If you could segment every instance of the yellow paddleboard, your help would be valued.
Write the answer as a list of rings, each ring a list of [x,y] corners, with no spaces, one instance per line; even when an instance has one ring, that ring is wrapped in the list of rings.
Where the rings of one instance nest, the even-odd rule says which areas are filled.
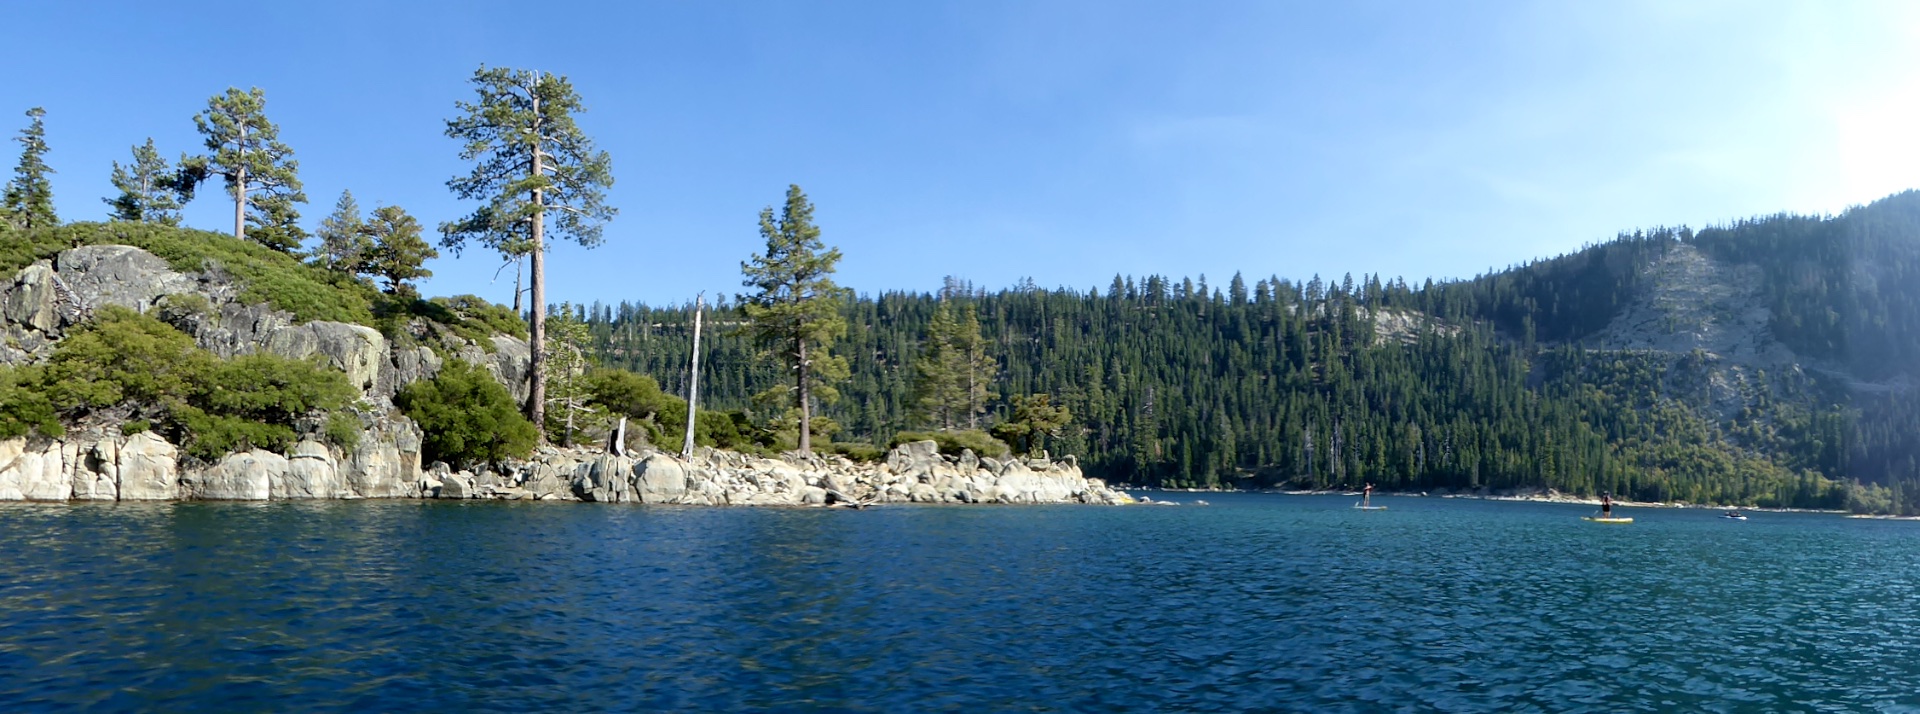
[[[1582,517],[1583,520],[1599,523],[1614,524],[1630,524],[1635,520],[1631,517],[1590,517]]]

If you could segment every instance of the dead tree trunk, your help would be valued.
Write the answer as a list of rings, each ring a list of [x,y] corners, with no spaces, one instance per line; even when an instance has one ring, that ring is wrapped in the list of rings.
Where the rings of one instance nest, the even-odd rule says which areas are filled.
[[[697,402],[699,378],[699,366],[701,327],[701,319],[704,303],[704,292],[697,296],[693,316],[694,320],[689,387],[687,401],[687,420],[682,453],[683,459],[691,459],[695,444],[695,434]]]

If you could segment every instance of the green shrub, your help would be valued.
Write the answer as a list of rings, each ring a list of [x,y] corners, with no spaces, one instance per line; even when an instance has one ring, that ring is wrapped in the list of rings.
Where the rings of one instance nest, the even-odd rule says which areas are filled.
[[[362,433],[360,420],[354,413],[346,411],[335,411],[329,415],[324,427],[323,433],[327,441],[349,452],[356,448]]]
[[[462,465],[496,462],[509,457],[525,457],[538,440],[534,425],[521,415],[511,396],[486,370],[460,360],[448,360],[435,377],[408,385],[395,396],[395,404],[408,416],[416,421],[424,431],[423,454],[424,458]]]
[[[895,435],[889,443],[889,449],[909,442],[931,440],[938,443],[940,453],[951,456],[958,456],[962,450],[971,449],[978,456],[1001,458],[1009,454],[1010,450],[1007,444],[983,431],[971,430],[960,431],[902,432]]]
[[[334,410],[349,404],[358,394],[343,372],[328,368],[323,360],[316,356],[305,361],[288,359],[275,354],[257,353],[215,365],[198,385],[191,400],[212,413],[233,416],[268,423],[290,424],[295,418],[317,410]]]
[[[684,444],[687,406],[684,398],[663,392],[652,377],[616,369],[596,369],[585,375],[587,404],[614,416],[628,416],[630,430],[639,429],[654,446],[674,450]],[[763,431],[754,427],[745,414],[737,411],[701,410],[695,422],[695,445],[755,453],[770,453]]]
[[[41,368],[34,366],[12,368],[0,366],[0,439],[9,439],[35,432],[48,437],[60,437],[65,433],[56,411],[43,389],[44,376]]]
[[[188,336],[154,318],[111,305],[61,343],[37,379],[18,385],[37,395],[55,412],[77,417],[98,409],[128,406],[153,418],[129,423],[124,428],[158,428],[193,455],[209,459],[239,448],[285,449],[295,437],[294,421],[310,413],[342,408],[358,395],[343,373],[317,360],[294,360],[264,352],[225,362],[195,346]]]
[[[617,415],[623,415],[635,420],[651,418],[669,408],[677,406],[682,422],[685,416],[685,403],[683,399],[664,393],[653,378],[618,369],[593,369],[583,376],[587,404]]]
[[[140,433],[146,432],[151,430],[152,426],[151,421],[144,419],[139,419],[126,422],[121,425],[121,433],[125,436],[129,436]]]
[[[820,449],[822,452],[841,455],[853,461],[867,463],[877,462],[885,458],[886,450],[869,444],[855,443],[840,443],[836,442],[822,445]]]
[[[439,326],[452,335],[474,343],[490,354],[497,350],[491,337],[501,334],[527,340],[527,326],[511,309],[471,295],[425,300],[410,296],[379,295],[374,303],[375,327],[389,339],[400,345],[412,344],[413,337],[409,323],[417,317]]]
[[[56,408],[71,414],[130,402],[165,407],[183,403],[192,386],[205,377],[215,361],[211,354],[197,348],[189,336],[162,322],[118,306],[108,306],[99,311],[95,319],[62,341],[47,365],[44,388]]]
[[[187,406],[174,410],[173,417],[183,431],[184,450],[189,454],[207,460],[217,459],[225,454],[250,448],[256,448],[284,453],[294,442],[296,434],[288,425],[263,423],[232,415],[211,414],[196,407]]]
[[[158,302],[158,306],[165,313],[185,315],[207,315],[213,312],[212,305],[203,294],[189,292],[162,296]]]
[[[482,329],[481,340],[494,334],[503,334],[527,340],[528,329],[524,320],[509,307],[497,304],[473,295],[459,295],[461,296],[433,298],[430,302],[443,308],[456,318],[459,325]]]
[[[755,426],[744,412],[736,411],[700,410],[697,415],[695,426],[695,445],[763,455],[775,453],[769,433]],[[669,428],[664,428],[668,445],[675,446],[683,444],[686,419],[684,400],[676,398],[662,414]]]
[[[1053,405],[1051,394],[1040,393],[1031,395],[1015,395],[1010,398],[1014,412],[1009,418],[994,426],[990,434],[1010,444],[1017,445],[1022,453],[1028,455],[1038,455],[1049,438],[1057,437],[1062,429],[1073,420],[1067,407]]]

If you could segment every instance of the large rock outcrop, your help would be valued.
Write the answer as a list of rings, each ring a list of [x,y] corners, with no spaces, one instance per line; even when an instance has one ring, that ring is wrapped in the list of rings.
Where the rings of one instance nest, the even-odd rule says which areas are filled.
[[[392,498],[418,495],[421,472],[422,433],[417,425],[409,419],[390,415],[377,420],[361,432],[353,449],[335,457],[348,492],[354,496],[368,498]]]
[[[308,440],[297,443],[287,458],[284,472],[270,480],[271,497],[275,499],[305,499],[336,498],[350,495],[339,476],[333,455],[325,445],[315,441]]]
[[[0,364],[21,364],[45,360],[68,329],[102,306],[116,305],[156,315],[190,335],[200,347],[225,358],[265,351],[296,359],[318,356],[343,371],[374,407],[387,408],[394,393],[407,384],[436,375],[445,360],[435,350],[485,367],[518,399],[525,399],[530,389],[530,349],[526,341],[499,334],[480,344],[427,329],[425,339],[434,344],[394,349],[378,331],[362,325],[324,321],[296,322],[292,313],[241,301],[242,286],[218,265],[209,263],[201,273],[187,274],[173,270],[166,261],[140,248],[121,245],[94,245],[74,248],[33,264],[0,283]]]
[[[67,501],[72,494],[72,483],[65,467],[68,452],[78,450],[69,448],[62,442],[54,442],[41,449],[29,448],[25,438],[14,438],[0,443],[0,500]]]
[[[365,393],[376,388],[380,371],[387,366],[390,358],[385,338],[377,331],[362,325],[323,321],[315,321],[276,330],[268,335],[264,347],[266,351],[291,359],[303,359],[315,355],[323,356],[328,363],[346,373],[350,383]]]
[[[282,456],[258,449],[229,454],[211,467],[189,473],[184,480],[188,492],[194,499],[213,500],[267,500],[273,496],[273,481],[283,477],[289,460]]]
[[[150,432],[143,432],[129,437],[117,450],[116,478],[119,500],[177,500],[181,494],[177,468],[178,452],[173,445]]]

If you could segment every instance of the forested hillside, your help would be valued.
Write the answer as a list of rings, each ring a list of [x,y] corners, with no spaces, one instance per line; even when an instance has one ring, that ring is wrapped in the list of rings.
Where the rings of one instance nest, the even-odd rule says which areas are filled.
[[[993,292],[953,283],[936,293],[891,293],[845,300],[848,334],[834,349],[851,363],[841,400],[823,411],[843,427],[839,440],[883,442],[899,430],[929,427],[912,407],[914,363],[932,315],[943,299],[974,313],[997,361],[989,421],[1007,414],[1006,397],[1048,392],[1074,416],[1053,450],[1078,454],[1093,474],[1135,484],[1340,487],[1368,481],[1389,489],[1510,489],[1548,487],[1582,493],[1610,490],[1637,498],[1912,512],[1920,495],[1920,404],[1911,388],[1920,348],[1920,195],[1910,191],[1834,217],[1774,216],[1700,230],[1663,229],[1635,232],[1581,251],[1464,281],[1414,286],[1373,276],[1305,280],[1233,277],[1225,286],[1159,276],[1117,278],[1103,292],[1021,286]],[[591,306],[586,315],[604,363],[653,375],[669,391],[684,393],[691,335],[688,307]],[[703,352],[702,404],[753,412],[752,398],[779,377],[730,323],[738,319],[724,307],[712,313]]]

